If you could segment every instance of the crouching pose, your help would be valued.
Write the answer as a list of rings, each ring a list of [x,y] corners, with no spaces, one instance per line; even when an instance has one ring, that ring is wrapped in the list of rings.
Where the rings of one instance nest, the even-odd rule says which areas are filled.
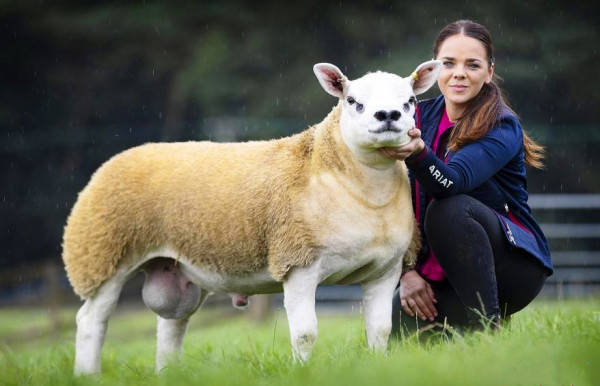
[[[149,144],[124,151],[101,166],[79,196],[66,224],[63,243],[63,258],[70,281],[76,293],[86,301],[77,314],[75,373],[100,372],[100,355],[107,324],[124,282],[141,268],[147,272],[142,299],[158,316],[156,367],[157,371],[180,353],[188,319],[210,292],[234,293],[233,303],[244,307],[248,295],[284,291],[284,304],[288,318],[293,354],[298,360],[307,360],[316,338],[315,292],[318,284],[362,283],[366,331],[369,347],[384,350],[391,328],[392,296],[401,273],[402,261],[411,261],[418,247],[406,166],[377,152],[380,147],[402,145],[411,140],[406,133],[414,126],[415,96],[434,85],[441,63],[428,61],[417,67],[413,76],[405,78],[379,71],[350,82],[333,64],[317,64],[313,69],[324,90],[339,99],[337,107],[320,123],[299,134],[279,140],[221,144],[206,142],[166,143]]]
[[[543,149],[527,136],[514,112],[505,104],[500,90],[494,81],[494,55],[489,33],[482,25],[469,21],[460,21],[447,25],[440,33],[434,45],[434,57],[443,62],[438,82],[442,95],[435,99],[419,102],[416,113],[418,129],[410,130],[411,141],[405,146],[380,150],[383,154],[399,160],[405,160],[410,172],[415,213],[421,229],[422,245],[414,268],[403,273],[398,294],[394,298],[394,331],[399,333],[401,326],[409,330],[435,323],[448,323],[455,326],[481,326],[482,315],[494,326],[501,318],[519,311],[537,296],[552,268],[547,242],[527,203],[527,183],[525,165],[540,167]]]

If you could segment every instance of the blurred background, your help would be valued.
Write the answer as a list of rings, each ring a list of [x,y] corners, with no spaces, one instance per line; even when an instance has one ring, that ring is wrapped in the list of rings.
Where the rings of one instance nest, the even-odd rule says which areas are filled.
[[[45,1],[1,1],[0,100],[0,243],[4,246],[0,258],[0,306],[32,304],[76,304],[60,259],[63,226],[79,191],[85,186],[94,170],[116,153],[130,147],[152,141],[204,140],[231,141],[274,138],[296,133],[321,120],[336,102],[322,90],[312,72],[314,62],[333,62],[352,79],[378,69],[406,76],[420,63],[432,57],[432,42],[443,25],[465,17],[487,25],[496,46],[496,73],[504,79],[501,85],[529,133],[547,147],[546,170],[529,170],[530,203],[549,238],[557,270],[542,292],[546,298],[600,295],[600,150],[600,94],[597,89],[599,7],[596,2],[538,1],[440,1],[305,1],[289,2],[199,1],[195,2]],[[319,289],[320,304],[358,303],[360,286]],[[140,275],[129,285],[124,297],[140,304]],[[424,97],[432,97],[438,94],[437,86]],[[218,297],[214,304],[229,301]]]

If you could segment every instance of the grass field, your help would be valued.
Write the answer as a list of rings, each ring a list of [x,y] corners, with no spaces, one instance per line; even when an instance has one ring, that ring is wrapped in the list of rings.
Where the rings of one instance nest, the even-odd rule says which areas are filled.
[[[418,343],[416,337],[391,342],[387,354],[372,353],[366,347],[362,321],[359,315],[347,316],[320,315],[319,320],[319,337],[312,359],[305,365],[294,364],[291,358],[285,314],[279,311],[264,325],[257,326],[238,314],[216,309],[200,311],[193,317],[184,345],[184,356],[181,362],[166,369],[157,376],[153,371],[155,343],[154,336],[155,319],[148,310],[119,310],[111,320],[103,352],[103,376],[72,377],[74,351],[74,309],[63,310],[60,315],[61,330],[51,334],[45,310],[19,309],[0,310],[0,385],[111,385],[115,384],[172,385],[188,384],[217,385],[383,385],[600,385],[600,300],[539,302],[518,314],[499,332],[480,332],[462,335],[438,336],[425,343]]]

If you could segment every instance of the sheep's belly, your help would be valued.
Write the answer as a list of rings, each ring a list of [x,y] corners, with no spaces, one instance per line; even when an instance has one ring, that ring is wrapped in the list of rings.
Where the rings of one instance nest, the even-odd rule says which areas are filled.
[[[207,270],[187,262],[185,258],[179,258],[182,263],[182,271],[190,280],[200,287],[212,292],[225,293],[261,294],[282,292],[283,288],[281,282],[277,282],[266,269],[241,276],[223,274]]]
[[[331,255],[323,252],[313,264],[318,265],[319,283],[324,284],[350,284],[363,282],[380,277],[386,272],[400,264],[401,255],[397,255],[395,247],[377,248],[360,255],[348,256]],[[181,256],[179,260],[182,266],[182,270],[189,279],[202,288],[213,292],[224,293],[264,294],[283,292],[282,282],[276,282],[267,269],[244,275],[230,275],[207,270],[192,264]]]

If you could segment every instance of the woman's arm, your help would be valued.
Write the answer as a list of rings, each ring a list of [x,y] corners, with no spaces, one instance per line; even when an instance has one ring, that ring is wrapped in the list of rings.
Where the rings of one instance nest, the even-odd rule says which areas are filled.
[[[423,150],[418,152],[419,145],[415,144],[415,139],[408,144],[414,152],[407,159],[405,155],[407,151],[400,148],[395,151],[390,150],[382,151],[384,155],[399,159],[405,159],[406,163],[425,190],[435,198],[442,198],[473,190],[490,178],[510,161],[522,148],[522,130],[518,121],[512,117],[501,121],[481,139],[464,147],[446,164],[438,158],[430,148],[423,144]]]

